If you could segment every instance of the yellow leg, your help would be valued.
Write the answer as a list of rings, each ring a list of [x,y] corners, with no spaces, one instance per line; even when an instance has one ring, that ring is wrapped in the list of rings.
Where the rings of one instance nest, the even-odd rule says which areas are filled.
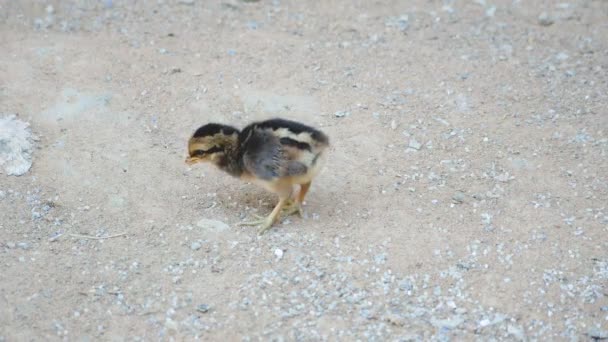
[[[301,185],[301,187],[300,192],[299,192],[297,201],[300,203],[302,203],[311,185],[311,182],[304,184]]]
[[[242,226],[255,226],[259,225],[260,227],[257,234],[261,235],[263,234],[274,225],[279,218],[282,210],[285,205],[287,201],[287,197],[281,197],[278,203],[268,217],[259,219],[254,221],[242,222],[237,225]]]
[[[300,217],[304,216],[303,215],[302,204],[307,193],[310,187],[311,183],[302,184],[299,192],[297,197],[295,201],[290,199],[286,203],[282,213],[283,215],[288,216],[297,212]]]
[[[282,210],[282,215],[287,216],[291,215],[297,212],[301,217],[302,215],[302,211],[300,203],[292,199],[289,199],[286,203]]]

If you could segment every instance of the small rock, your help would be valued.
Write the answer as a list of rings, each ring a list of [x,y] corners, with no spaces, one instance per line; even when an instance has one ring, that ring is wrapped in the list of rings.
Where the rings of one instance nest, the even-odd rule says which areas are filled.
[[[538,23],[542,26],[549,26],[553,24],[554,22],[553,18],[546,12],[542,12],[538,17]]]
[[[492,215],[488,213],[483,213],[481,214],[482,222],[485,231],[493,231],[494,229],[493,224],[492,226],[493,215]]]
[[[0,119],[0,164],[7,175],[21,176],[28,172],[32,164],[33,139],[31,135],[31,131],[28,123],[18,120],[15,115],[10,115]]]
[[[488,17],[493,17],[495,16],[496,8],[495,6],[492,6],[487,9],[486,8],[485,15]]]
[[[58,240],[63,234],[63,232],[61,231],[56,231],[58,232],[54,232],[49,238],[48,241],[50,242],[54,242]]]
[[[510,336],[511,335],[518,340],[522,341],[525,340],[525,336],[524,332],[522,328],[514,325],[508,325],[507,328],[507,332]]]
[[[385,317],[385,321],[395,326],[399,326],[400,327],[405,326],[405,325],[407,322],[407,320],[401,316],[396,314],[390,314]]]
[[[453,316],[455,317],[444,319],[437,319],[433,317],[430,321],[432,325],[439,329],[445,328],[448,329],[453,329],[455,328],[464,322],[463,318],[459,316]]]
[[[190,247],[193,251],[199,250],[202,246],[202,244],[200,242],[196,241],[192,243]]]
[[[197,311],[202,313],[206,313],[210,310],[210,306],[207,304],[199,304],[196,309]]]
[[[608,330],[602,330],[598,328],[592,328],[588,330],[587,335],[591,338],[598,340],[608,339]]]
[[[193,5],[195,1],[193,0],[179,0],[180,5],[181,4],[188,5]]]
[[[564,52],[560,52],[555,56],[556,60],[560,61],[564,61],[568,59],[569,57],[569,55],[568,54]]]
[[[340,118],[345,117],[350,115],[350,112],[346,111],[336,111],[334,114],[335,116]]]
[[[387,255],[385,253],[381,253],[376,255],[375,254],[374,259],[375,263],[379,265],[385,263],[387,259]]]
[[[373,317],[373,312],[370,310],[365,308],[360,310],[360,316],[366,319],[372,319]]]
[[[216,233],[220,233],[230,229],[230,227],[225,223],[220,221],[208,219],[202,219],[198,221],[196,225],[200,228],[201,228],[208,232]]]
[[[458,94],[456,97],[455,101],[456,107],[460,112],[465,112],[469,111],[469,101],[467,96],[463,94]]]
[[[414,138],[411,138],[409,142],[409,143],[408,147],[415,150],[420,150],[422,146],[423,145]]]
[[[407,15],[401,15],[396,21],[396,25],[399,29],[401,31],[406,31],[409,27],[409,16]]]
[[[398,285],[401,291],[412,291],[414,287],[412,283],[408,280],[406,279],[404,279],[400,281]]]
[[[178,323],[173,320],[172,319],[167,317],[165,323],[165,328],[172,331],[177,331],[179,327]]]
[[[17,242],[17,247],[18,247],[24,250],[28,250],[32,247],[31,246],[29,243],[25,242],[19,242],[18,244]]]
[[[462,203],[465,201],[466,197],[466,196],[463,192],[459,191],[458,191],[452,196],[452,200],[456,203]]]
[[[6,246],[10,249],[12,249],[16,247],[16,244],[14,242],[10,242],[10,241],[6,243]]]
[[[510,176],[508,172],[506,172],[494,177],[497,181],[506,183],[507,182],[508,182],[515,177]]]
[[[282,259],[284,253],[282,249],[277,248],[277,249],[274,250],[274,254],[278,260]]]

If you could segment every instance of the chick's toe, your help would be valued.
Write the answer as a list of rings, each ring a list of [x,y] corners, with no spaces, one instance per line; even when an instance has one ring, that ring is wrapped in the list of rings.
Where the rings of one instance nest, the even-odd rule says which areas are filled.
[[[283,208],[281,214],[284,216],[288,216],[293,214],[296,213],[301,217],[303,216],[303,211],[301,205],[298,201],[293,200],[289,199]]]

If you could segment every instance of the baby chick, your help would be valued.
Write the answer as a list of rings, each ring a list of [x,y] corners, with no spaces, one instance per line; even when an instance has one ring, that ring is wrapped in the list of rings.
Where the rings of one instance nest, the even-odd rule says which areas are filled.
[[[301,205],[310,187],[312,180],[320,170],[324,161],[324,153],[329,145],[329,139],[324,133],[312,127],[293,121],[278,118],[249,124],[242,131],[230,126],[212,123],[200,127],[189,140],[188,147],[189,156],[185,162],[191,165],[200,162],[211,162],[224,171],[235,177],[258,184],[279,196],[279,202],[267,218],[260,217],[255,221],[241,223],[240,225],[260,225],[259,234],[263,234],[278,220],[281,214],[290,215],[297,212],[302,215]],[[291,199],[293,185],[300,185],[300,190],[295,200]]]

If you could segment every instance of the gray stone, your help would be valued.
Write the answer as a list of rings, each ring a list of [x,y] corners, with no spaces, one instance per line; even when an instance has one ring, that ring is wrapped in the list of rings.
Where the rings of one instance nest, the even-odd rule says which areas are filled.
[[[337,117],[340,118],[345,117],[350,115],[350,112],[346,111],[337,111],[333,114]]]
[[[225,223],[221,221],[209,219],[202,219],[197,222],[197,227],[201,228],[206,231],[208,232],[217,233],[223,232],[230,229],[230,227]]]
[[[374,260],[376,264],[380,265],[385,263],[387,259],[387,257],[385,253],[381,253],[374,256]]]
[[[587,335],[592,338],[597,340],[608,339],[608,330],[604,330],[597,328],[592,328],[588,330]]]
[[[0,119],[0,165],[8,175],[20,176],[25,174],[31,168],[32,162],[33,141],[29,124],[18,119],[13,114]]]
[[[193,251],[199,250],[202,246],[202,244],[200,242],[196,241],[192,243],[190,247]]]
[[[512,336],[518,340],[522,341],[525,340],[525,336],[524,331],[521,327],[513,325],[508,325],[507,328],[507,333]]]
[[[19,242],[18,244],[17,242],[17,247],[18,247],[24,250],[28,250],[32,247],[31,246],[29,243],[25,242]]]
[[[205,313],[209,312],[210,308],[211,307],[207,304],[202,304],[198,305],[196,310],[199,312],[204,313]]]
[[[538,23],[542,26],[549,26],[553,24],[554,22],[553,18],[546,12],[542,12],[538,17]]]
[[[449,329],[453,329],[457,327],[464,322],[464,318],[460,316],[453,316],[453,317],[445,319],[443,319],[431,318],[430,321],[432,325],[439,329],[445,328]]]
[[[452,200],[456,203],[462,203],[465,201],[466,197],[466,196],[463,192],[459,191],[458,191],[452,196]]]
[[[422,146],[423,145],[414,138],[411,138],[409,142],[409,143],[408,147],[415,150],[420,150]]]
[[[395,27],[399,29],[401,31],[406,31],[409,27],[410,26],[409,19],[409,15],[405,14],[398,17],[392,17],[388,19],[384,24],[388,27]]]

